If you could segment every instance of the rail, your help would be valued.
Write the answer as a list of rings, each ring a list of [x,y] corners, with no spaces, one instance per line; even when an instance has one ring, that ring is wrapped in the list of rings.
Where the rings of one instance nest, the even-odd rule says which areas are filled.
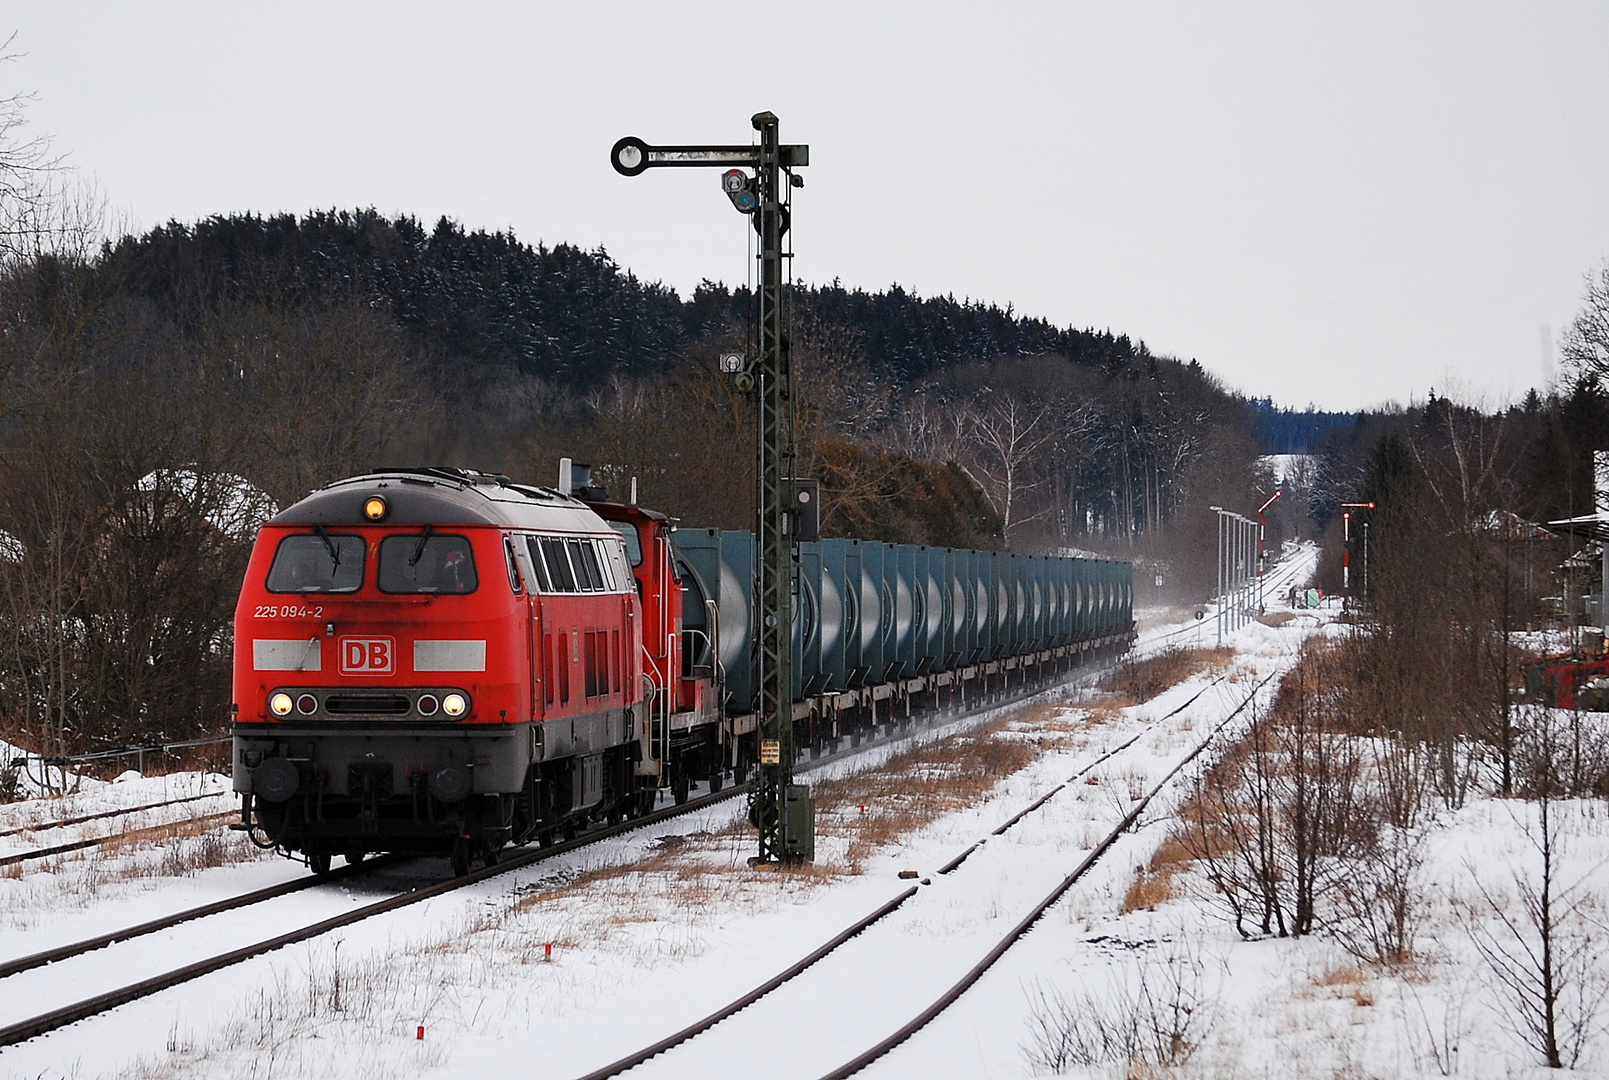
[[[181,967],[0,1028],[0,1047],[13,1045],[254,958],[568,852],[581,847],[745,794],[750,785],[741,784],[656,810],[640,818],[597,829],[577,838],[548,847],[505,856],[492,866],[380,900],[289,932]],[[257,903],[367,870],[392,858],[387,857],[319,876],[274,886],[82,941],[0,964],[0,978],[212,915]],[[1020,685],[1014,693],[1002,688],[959,715],[975,715],[1052,691],[1063,681],[1051,678],[1036,686]],[[837,755],[827,755],[798,769],[801,775],[830,764]],[[936,709],[930,719],[935,722],[954,720],[958,714]],[[862,747],[914,737],[912,733],[863,743]]]
[[[1204,739],[1166,773],[1060,884],[1021,921],[957,984],[917,1018],[871,1050],[824,1077],[829,1080],[850,1076],[904,1041],[965,992],[1013,944],[1112,847],[1120,836],[1134,825],[1153,799],[1186,767],[1204,752],[1214,739],[1252,703],[1276,673],[1263,678],[1228,716],[1215,725]],[[796,963],[702,1019],[646,1047],[582,1076],[579,1080],[610,1080],[692,1039],[732,1017],[806,971],[906,903],[920,890],[913,885],[854,923]],[[1047,803],[1056,794],[1085,773],[1137,742],[1140,737],[1190,706],[1212,687],[1224,681],[1226,674],[1215,679],[1179,707],[1085,767],[988,834],[998,836]],[[940,874],[951,872],[990,837],[985,836],[940,870]]]

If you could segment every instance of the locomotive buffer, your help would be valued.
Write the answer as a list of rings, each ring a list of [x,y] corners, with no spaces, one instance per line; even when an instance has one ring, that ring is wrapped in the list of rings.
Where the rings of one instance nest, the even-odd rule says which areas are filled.
[[[794,480],[796,465],[794,377],[782,317],[783,241],[789,227],[790,188],[803,185],[792,169],[808,165],[808,145],[779,143],[778,117],[766,111],[752,117],[758,146],[652,146],[632,136],[619,140],[611,150],[611,164],[620,175],[636,176],[653,167],[725,167],[720,184],[736,209],[750,217],[759,237],[758,354],[752,363],[740,355],[722,356],[722,370],[739,390],[758,397],[758,500],[756,528],[759,546],[759,777],[752,791],[750,816],[760,835],[756,865],[813,859],[813,806],[807,786],[793,784],[793,624],[798,589],[796,545],[817,522],[814,482]]]

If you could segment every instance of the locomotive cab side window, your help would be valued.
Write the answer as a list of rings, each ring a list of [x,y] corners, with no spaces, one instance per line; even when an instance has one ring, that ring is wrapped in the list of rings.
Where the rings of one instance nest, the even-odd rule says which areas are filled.
[[[302,533],[286,536],[281,540],[266,579],[266,589],[272,593],[349,593],[358,591],[364,582],[365,544],[360,536],[322,533]]]
[[[549,576],[551,580],[551,591],[559,593],[572,593],[578,591],[576,574],[572,566],[562,538],[550,537],[540,537],[539,543],[546,562]]]
[[[631,573],[626,544],[606,541],[603,543],[604,551],[615,578],[615,588],[619,591],[628,591],[635,588],[634,575]]]
[[[525,541],[530,564],[537,589],[542,592],[549,593],[554,591],[551,576],[548,571],[539,538],[535,537],[526,537]]]
[[[629,562],[632,567],[641,565],[643,556],[640,538],[636,527],[633,523],[624,521],[611,521],[607,523],[622,537]]]
[[[577,577],[584,591],[603,591],[607,588],[593,540],[587,539],[570,539],[568,543],[573,563],[577,571]]]
[[[378,584],[382,592],[393,594],[466,594],[478,589],[478,579],[471,545],[467,537],[452,535],[434,535],[427,533],[388,536],[380,542]]]
[[[516,595],[524,591],[513,538],[505,536],[504,541],[506,568],[511,589]]]
[[[631,576],[626,568],[623,546],[612,539],[589,537],[527,536],[525,540],[536,585],[543,593],[560,594],[626,591],[631,587]]]

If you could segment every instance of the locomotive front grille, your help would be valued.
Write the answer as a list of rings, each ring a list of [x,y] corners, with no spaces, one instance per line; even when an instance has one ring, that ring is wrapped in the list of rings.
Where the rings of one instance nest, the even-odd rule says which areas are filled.
[[[332,715],[404,715],[413,710],[413,703],[408,696],[401,694],[336,694],[326,697],[324,701],[325,711]]]

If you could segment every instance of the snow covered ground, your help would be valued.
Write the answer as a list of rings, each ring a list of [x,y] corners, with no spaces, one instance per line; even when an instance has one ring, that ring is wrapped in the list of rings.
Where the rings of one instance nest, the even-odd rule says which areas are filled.
[[[0,858],[119,833],[172,823],[176,825],[226,811],[237,804],[229,777],[197,772],[145,777],[131,770],[110,782],[79,776],[72,777],[66,794],[46,794],[36,759],[30,759],[28,768],[18,771],[19,786],[34,796],[0,806]],[[7,906],[5,885],[0,884],[0,911]],[[11,754],[11,748],[0,743],[0,755]],[[61,780],[52,768],[52,784]]]
[[[912,885],[899,872],[917,871],[918,891],[903,906],[794,981],[719,1027],[631,1072],[630,1076],[819,1076],[877,1042],[930,1003],[1071,870],[1116,821],[1265,678],[1291,666],[1305,637],[1341,631],[1306,611],[1241,629],[1230,669],[1203,672],[1148,702],[1124,708],[1057,694],[927,734],[918,749],[883,748],[810,774],[822,797],[816,864],[791,872],[749,870],[752,837],[738,800],[569,854],[225,970],[1,1052],[0,1074],[15,1077],[201,1077],[580,1076],[695,1021],[794,962]],[[1195,1052],[1175,1067],[1131,1074],[1218,1077],[1529,1076],[1535,1058],[1510,1031],[1512,1016],[1471,931],[1512,903],[1536,857],[1534,805],[1479,797],[1437,820],[1420,880],[1425,897],[1413,961],[1399,972],[1358,965],[1332,938],[1241,940],[1200,871],[1184,870],[1154,906],[1124,905],[1137,875],[1168,837],[1173,809],[1190,786],[1182,779],[949,1011],[862,1074],[868,1077],[1019,1077],[1045,1074],[1045,1031],[1068,1011],[1116,1029],[1136,1017],[1179,1021]],[[119,881],[77,902],[92,857],[0,881],[0,957],[15,956],[304,872],[300,866],[243,852],[239,860]],[[163,933],[138,946],[0,980],[0,1019],[14,1021],[108,982],[124,982],[446,874],[445,864],[423,860]],[[1574,941],[1600,934],[1608,913],[1593,900],[1609,882],[1609,826],[1600,803],[1556,803],[1564,850],[1556,880],[1582,898]],[[990,830],[1136,733],[1140,738],[999,837]],[[1120,1065],[1068,1066],[1068,1075],[1122,1077]],[[983,837],[989,840],[949,876],[934,871]],[[943,794],[966,786],[976,794],[955,806]],[[1605,1062],[1591,1039],[1582,1066]]]

